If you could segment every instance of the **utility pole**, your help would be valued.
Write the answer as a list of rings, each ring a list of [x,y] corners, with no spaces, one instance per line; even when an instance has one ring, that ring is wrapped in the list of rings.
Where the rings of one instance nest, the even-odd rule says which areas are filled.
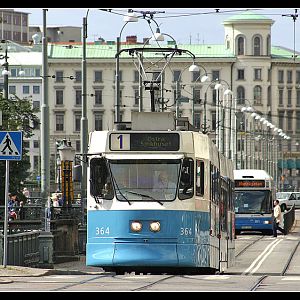
[[[43,86],[43,93],[41,109],[41,188],[42,206],[43,210],[46,203],[49,195],[50,198],[50,162],[49,147],[50,149],[49,140],[49,114],[48,91],[48,68],[47,45],[47,38],[46,15],[47,9],[43,9],[43,25],[42,48],[42,54],[43,58],[42,63],[42,70],[43,74],[42,78]]]
[[[81,165],[82,169],[81,180],[81,201],[85,201],[87,194],[87,166],[86,157],[88,145],[88,131],[87,108],[87,77],[86,54],[86,50],[87,28],[87,22],[88,10],[86,17],[83,18],[83,43],[82,66],[82,105],[81,128],[81,148],[82,158]]]

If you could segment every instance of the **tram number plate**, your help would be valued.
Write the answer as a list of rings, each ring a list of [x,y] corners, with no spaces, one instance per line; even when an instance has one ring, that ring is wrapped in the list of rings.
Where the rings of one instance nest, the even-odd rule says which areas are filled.
[[[252,229],[252,226],[241,226],[242,229]]]

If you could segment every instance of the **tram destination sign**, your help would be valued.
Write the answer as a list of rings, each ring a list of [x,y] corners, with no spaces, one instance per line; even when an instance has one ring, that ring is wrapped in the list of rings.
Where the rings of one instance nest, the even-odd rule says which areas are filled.
[[[235,180],[235,185],[236,189],[238,187],[265,187],[265,181],[263,180]]]
[[[112,133],[110,136],[110,150],[113,151],[179,151],[179,133]]]

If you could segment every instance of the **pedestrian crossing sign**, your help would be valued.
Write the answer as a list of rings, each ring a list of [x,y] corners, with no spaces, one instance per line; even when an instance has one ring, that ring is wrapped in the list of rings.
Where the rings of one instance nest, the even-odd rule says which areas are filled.
[[[21,160],[22,158],[22,131],[0,131],[0,160]]]

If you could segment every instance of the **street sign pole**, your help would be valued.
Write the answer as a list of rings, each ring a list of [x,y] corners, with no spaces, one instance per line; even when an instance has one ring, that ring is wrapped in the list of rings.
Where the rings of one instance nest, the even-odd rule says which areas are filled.
[[[6,162],[5,190],[5,193],[4,197],[5,201],[4,214],[4,233],[3,265],[5,269],[7,265],[7,248],[8,240],[7,242],[8,219],[8,205],[9,199],[8,201],[9,187],[9,160],[22,160],[22,140],[23,136],[21,131],[0,131],[0,160],[5,160]]]
[[[6,171],[5,190],[5,203],[4,212],[5,210],[4,217],[4,240],[3,259],[3,265],[5,269],[7,265],[7,237],[8,219],[8,202],[9,184],[9,160],[6,160]]]

